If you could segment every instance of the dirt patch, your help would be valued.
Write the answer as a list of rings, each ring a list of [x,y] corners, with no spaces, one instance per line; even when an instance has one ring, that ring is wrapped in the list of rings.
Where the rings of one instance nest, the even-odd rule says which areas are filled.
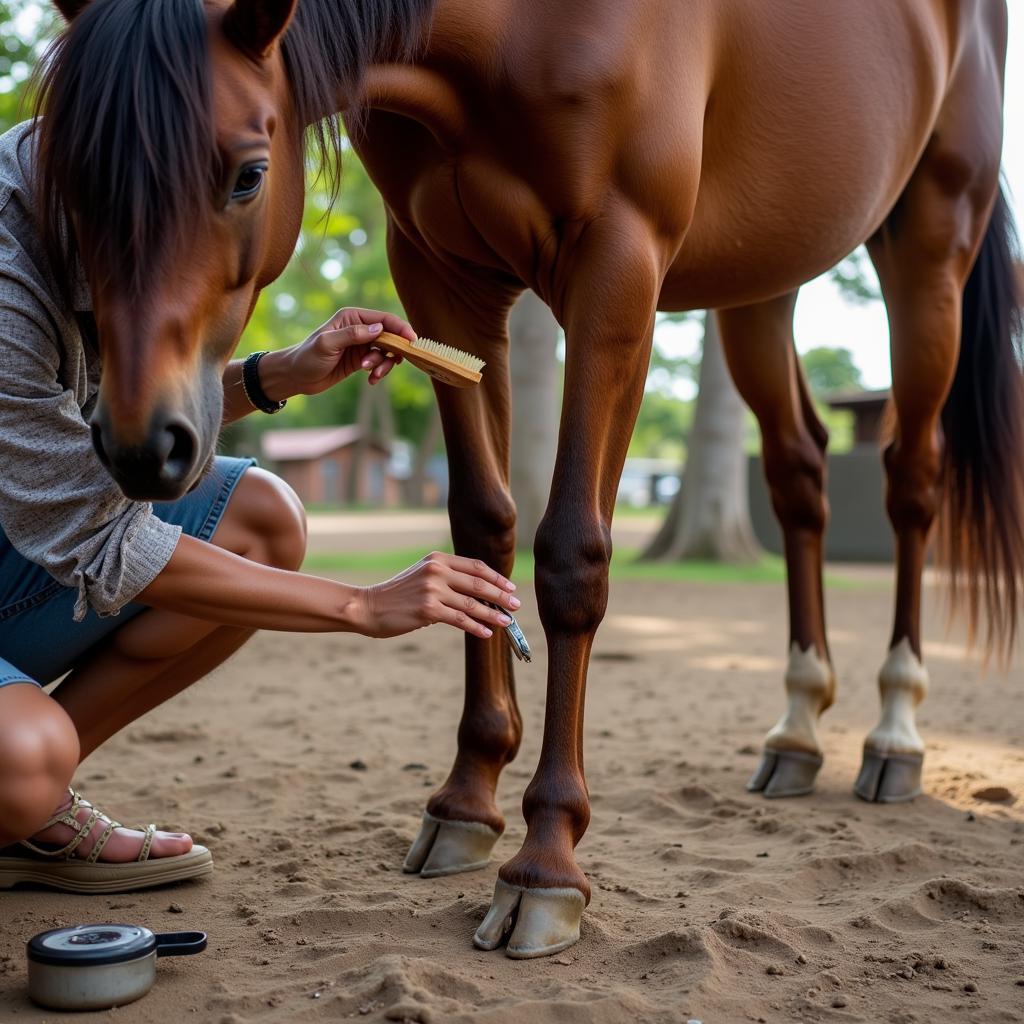
[[[781,711],[786,630],[783,591],[776,585],[616,583],[589,682],[586,751],[594,819],[578,853],[595,889],[579,945],[553,959],[520,963],[475,950],[470,939],[488,904],[498,864],[515,852],[525,833],[518,804],[537,759],[543,711],[545,649],[529,595],[521,620],[537,658],[516,677],[527,733],[519,759],[505,771],[498,796],[510,825],[488,870],[429,881],[402,875],[399,867],[425,801],[450,766],[461,699],[461,643],[440,627],[388,643],[345,637],[261,635],[214,676],[126,732],[84,765],[78,781],[86,794],[126,821],[155,821],[204,836],[218,865],[210,881],[129,896],[86,898],[25,891],[0,895],[0,1021],[74,1020],[33,1009],[24,996],[23,941],[38,930],[86,920],[137,921],[158,930],[206,929],[211,949],[201,957],[160,962],[158,986],[142,1002],[98,1018],[120,1021],[291,1022],[345,1019],[424,1022],[827,1021],[1024,1021],[1023,808],[979,793],[997,787],[1024,794],[1023,672],[986,677],[933,622],[926,651],[933,687],[918,719],[927,743],[925,796],[906,806],[870,806],[851,795],[862,741],[878,715],[875,677],[889,629],[890,594],[876,587],[832,593],[828,602],[840,697],[822,725],[826,759],[814,797],[772,803],[743,791],[764,734]]]

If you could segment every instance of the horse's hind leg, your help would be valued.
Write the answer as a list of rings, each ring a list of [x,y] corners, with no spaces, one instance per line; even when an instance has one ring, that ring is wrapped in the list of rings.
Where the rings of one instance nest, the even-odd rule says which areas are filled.
[[[515,550],[515,508],[508,489],[509,392],[507,314],[515,295],[483,281],[464,282],[437,274],[435,266],[396,230],[388,241],[391,270],[407,313],[417,331],[487,360],[480,386],[463,390],[441,384],[437,389],[449,465],[449,515],[456,554],[480,559],[504,575],[511,574]],[[510,650],[501,629],[488,640],[465,636],[465,695],[455,760],[447,780],[428,802],[420,831],[405,859],[403,870],[429,878],[484,867],[506,824],[494,798],[500,772],[517,754],[523,727],[516,701]]]
[[[766,797],[798,796],[811,792],[823,758],[816,731],[817,717],[833,703],[835,685],[825,634],[822,576],[823,536],[828,514],[824,488],[826,431],[814,411],[793,346],[792,321],[796,292],[768,302],[718,313],[723,346],[737,388],[758,419],[762,434],[764,465],[773,505],[784,535],[790,619],[789,658],[785,680],[788,701],[785,712],[767,736],[760,766],[746,786],[749,790],[763,792]]]
[[[911,799],[920,792],[924,745],[915,725],[915,709],[927,693],[928,677],[922,661],[920,626],[921,578],[928,536],[939,506],[942,451],[940,416],[955,374],[960,340],[962,291],[986,225],[997,185],[998,147],[979,145],[980,139],[999,140],[998,122],[983,131],[984,113],[1000,111],[996,94],[986,103],[975,97],[961,109],[949,101],[932,140],[893,213],[867,247],[878,273],[889,316],[896,430],[884,456],[887,479],[887,510],[896,536],[897,576],[895,615],[889,653],[879,676],[882,711],[879,723],[865,739],[862,767],[854,788],[857,795],[868,801],[893,802]]]

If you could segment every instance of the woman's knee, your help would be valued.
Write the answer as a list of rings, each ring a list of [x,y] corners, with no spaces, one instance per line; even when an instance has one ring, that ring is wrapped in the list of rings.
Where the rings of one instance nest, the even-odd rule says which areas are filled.
[[[264,470],[254,467],[246,471],[233,492],[213,542],[247,558],[278,568],[296,570],[301,566],[306,551],[306,516],[301,501],[290,486],[278,477]]]
[[[34,834],[49,819],[77,768],[80,753],[78,735],[72,722],[61,706],[36,686],[19,684],[0,688],[0,842],[22,839]]]

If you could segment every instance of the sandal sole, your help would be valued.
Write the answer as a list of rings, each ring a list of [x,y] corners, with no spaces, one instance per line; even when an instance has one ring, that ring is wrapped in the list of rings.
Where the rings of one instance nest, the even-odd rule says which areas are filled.
[[[68,861],[48,863],[42,860],[25,857],[0,857],[0,891],[19,885],[41,886],[75,894],[102,894],[131,892],[206,876],[213,872],[213,860],[209,849],[195,845],[189,853],[174,857],[160,858],[142,863],[134,862],[111,864]]]

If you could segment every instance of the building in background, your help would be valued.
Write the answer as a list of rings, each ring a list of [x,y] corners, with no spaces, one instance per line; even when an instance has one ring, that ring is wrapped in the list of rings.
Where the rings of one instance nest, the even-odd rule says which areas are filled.
[[[341,427],[303,428],[265,431],[261,436],[261,449],[264,462],[291,486],[305,505],[365,505],[379,507],[393,507],[401,502],[401,483],[391,471],[392,456],[388,446],[374,437],[363,439],[360,427],[350,425]]]
[[[854,419],[854,442],[851,451],[829,456],[827,462],[827,492],[830,514],[825,540],[825,558],[832,561],[891,562],[894,554],[894,538],[885,508],[885,487],[881,451],[881,441],[885,412],[890,395],[888,390],[876,391],[838,392],[823,399],[831,408],[852,412]],[[752,520],[758,540],[769,551],[781,554],[783,549],[781,532],[774,514],[764,474],[762,457],[758,455],[749,459],[749,492]]]

